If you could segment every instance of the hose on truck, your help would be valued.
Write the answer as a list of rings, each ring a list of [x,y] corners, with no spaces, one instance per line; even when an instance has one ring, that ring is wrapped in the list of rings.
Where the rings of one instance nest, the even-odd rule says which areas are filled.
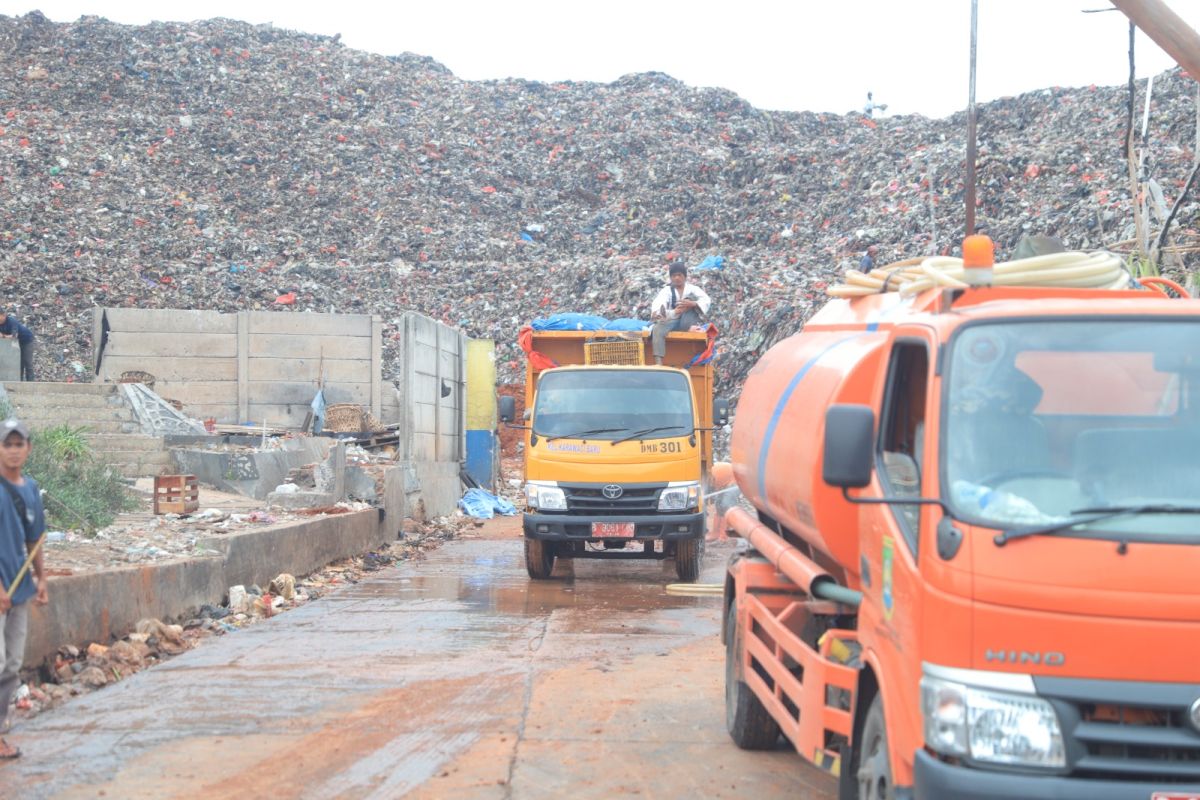
[[[1074,251],[1055,253],[996,263],[993,268],[992,286],[1038,286],[1082,288],[1124,289],[1134,282],[1121,259],[1116,255],[1105,251],[1085,252]],[[965,288],[963,260],[956,257],[934,256],[904,260],[864,273],[854,268],[844,273],[844,282],[829,288],[826,293],[835,297],[854,297],[896,291],[908,296],[934,287]]]

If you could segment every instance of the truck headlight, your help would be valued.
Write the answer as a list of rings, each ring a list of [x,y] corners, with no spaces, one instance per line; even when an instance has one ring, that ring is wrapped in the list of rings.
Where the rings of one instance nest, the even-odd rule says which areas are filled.
[[[531,483],[526,485],[526,503],[529,508],[554,511],[562,511],[567,509],[567,505],[564,492],[560,487]]]
[[[661,492],[657,509],[661,511],[682,510],[696,507],[699,503],[699,483],[690,483],[674,486],[670,486]]]
[[[971,759],[977,762],[1022,767],[1062,768],[1067,765],[1060,723],[1052,706],[1042,698],[976,687],[926,675],[920,681],[925,744],[931,749],[946,755]]]

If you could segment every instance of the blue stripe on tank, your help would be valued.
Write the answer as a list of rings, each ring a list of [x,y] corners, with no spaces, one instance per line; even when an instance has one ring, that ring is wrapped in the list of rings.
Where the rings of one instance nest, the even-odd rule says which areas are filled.
[[[786,406],[792,394],[810,369],[823,357],[837,347],[860,336],[857,333],[833,343],[805,363],[793,377],[778,401],[766,428],[764,434],[759,456],[757,472],[757,487],[758,495],[769,511],[774,515],[771,505],[766,493],[765,480],[765,469],[774,434]]]

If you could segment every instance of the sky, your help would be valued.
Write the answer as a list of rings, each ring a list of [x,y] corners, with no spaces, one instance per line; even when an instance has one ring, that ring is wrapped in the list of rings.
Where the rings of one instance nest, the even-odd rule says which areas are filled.
[[[159,20],[185,21],[220,17],[325,35],[339,34],[346,46],[385,55],[409,52],[432,57],[464,80],[519,78],[549,82],[565,80],[609,82],[632,72],[661,71],[690,85],[730,89],[760,109],[843,113],[864,107],[868,90],[893,113],[944,117],[968,106],[970,0],[738,0],[734,1],[612,0],[602,3],[538,0],[516,2],[464,0],[302,2],[195,0],[0,0],[0,14],[15,16],[37,9],[54,21],[72,21],[89,14],[130,25]],[[1050,87],[1124,84],[1128,75],[1128,21],[1105,0],[980,0],[976,100],[980,102]],[[1140,32],[1136,45],[1137,75],[1144,78],[1175,66],[1174,61]],[[1169,7],[1200,31],[1200,0],[1167,0]]]

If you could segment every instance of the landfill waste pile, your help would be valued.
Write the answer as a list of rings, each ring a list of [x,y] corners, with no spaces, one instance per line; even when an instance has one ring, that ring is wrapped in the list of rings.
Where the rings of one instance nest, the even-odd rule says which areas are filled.
[[[690,87],[661,73],[628,75],[611,83],[463,81],[427,57],[372,55],[344,47],[335,39],[224,20],[125,27],[94,16],[59,25],[36,13],[0,19],[0,245],[4,262],[0,296],[38,336],[37,370],[42,379],[90,379],[92,306],[377,313],[384,320],[384,375],[396,365],[400,314],[411,309],[497,342],[498,381],[521,382],[523,362],[515,334],[530,319],[562,311],[644,319],[669,259],[682,258],[715,303],[711,320],[721,332],[717,392],[732,399],[758,353],[797,329],[869,243],[879,245],[877,264],[932,252],[953,255],[964,226],[965,114],[944,119],[762,111],[724,89]],[[1058,236],[1072,249],[1094,249],[1132,238],[1132,203],[1124,150],[1127,91],[1122,87],[1050,88],[980,106],[978,222],[995,240],[1003,258],[1026,232]],[[1169,207],[1185,181],[1194,155],[1195,84],[1176,70],[1155,80],[1145,147],[1147,169]],[[1182,230],[1195,223],[1198,204],[1189,200],[1177,216]]]
[[[471,523],[465,516],[441,517],[425,523],[406,520],[402,537],[371,552],[332,563],[323,569],[299,580],[288,574],[279,574],[266,586],[231,586],[224,605],[207,604],[198,609],[194,617],[170,625],[156,619],[142,619],[131,633],[114,643],[91,643],[84,647],[64,645],[40,667],[27,671],[14,695],[15,714],[9,719],[29,718],[79,695],[89,693],[202,644],[208,638],[233,632],[318,599],[342,586],[359,582],[364,575],[408,560],[419,559],[426,552],[459,535]]]

